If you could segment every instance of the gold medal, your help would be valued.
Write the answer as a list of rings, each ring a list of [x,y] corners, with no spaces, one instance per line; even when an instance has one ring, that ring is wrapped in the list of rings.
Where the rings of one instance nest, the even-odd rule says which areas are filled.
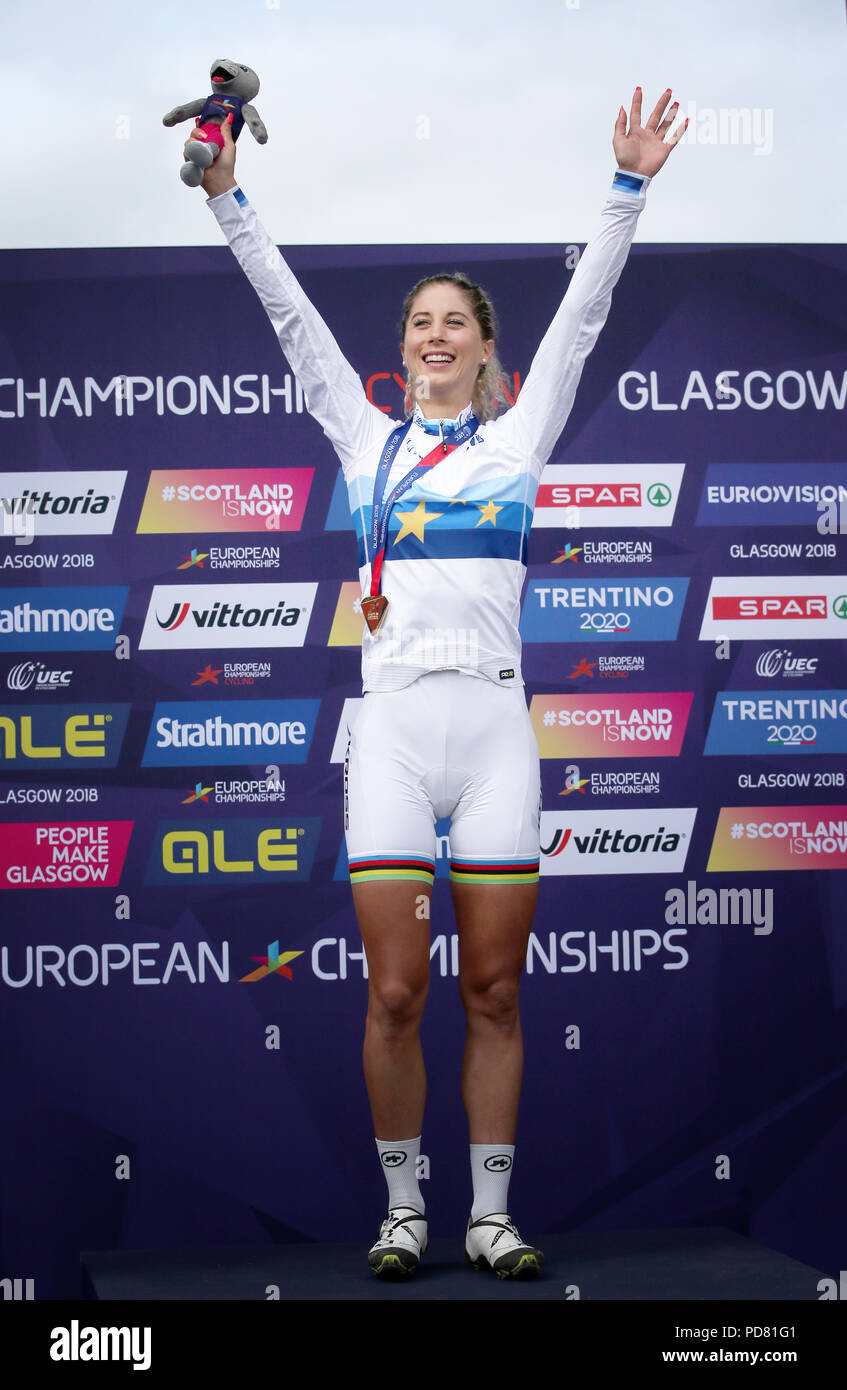
[[[389,606],[389,600],[384,595],[379,594],[361,598],[361,608],[371,634],[376,634],[382,624]]]

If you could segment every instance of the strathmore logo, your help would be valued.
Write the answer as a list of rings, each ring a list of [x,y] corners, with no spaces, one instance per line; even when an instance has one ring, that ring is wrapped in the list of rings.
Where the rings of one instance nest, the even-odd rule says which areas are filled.
[[[106,650],[114,647],[129,590],[127,586],[88,587],[83,585],[52,588],[0,589],[0,652],[28,652],[79,650]]]
[[[533,527],[565,526],[571,530],[593,527],[663,527],[672,525],[685,464],[620,464],[574,465],[553,464],[545,467],[538,490],[533,520]]]
[[[160,702],[156,705],[142,760],[142,766],[164,766],[202,764],[213,754],[217,763],[245,765],[272,756],[277,762],[304,763],[307,759],[312,735],[320,703],[319,699],[297,700],[237,700],[226,703],[204,702]]]
[[[139,534],[198,532],[202,534],[234,531],[300,530],[314,471],[309,468],[262,468],[241,467],[225,469],[183,470],[152,470],[137,529]]]
[[[127,475],[126,471],[7,473],[0,474],[0,514],[3,520],[3,534],[7,536],[107,535],[113,532]]]
[[[139,645],[140,649],[182,649],[247,647],[286,647],[303,645],[317,588],[317,583],[281,584],[248,583],[244,584],[202,584],[190,586],[154,585]]]
[[[542,875],[594,875],[658,873],[671,874],[683,871],[697,810],[693,808],[649,808],[626,811],[596,812],[592,810],[541,812],[541,856],[540,871]]]
[[[835,638],[847,638],[847,576],[774,576],[716,577],[712,579],[700,632],[700,640],[721,640]]]

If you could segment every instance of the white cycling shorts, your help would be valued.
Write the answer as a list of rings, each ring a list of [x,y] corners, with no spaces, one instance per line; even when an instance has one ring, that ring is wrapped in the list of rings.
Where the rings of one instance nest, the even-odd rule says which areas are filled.
[[[409,879],[433,883],[436,851],[435,819],[450,817],[450,880],[468,883],[535,883],[539,872],[540,779],[539,754],[522,687],[509,688],[454,670],[427,673],[400,690],[366,693],[350,734],[345,767],[345,830],[352,883]]]

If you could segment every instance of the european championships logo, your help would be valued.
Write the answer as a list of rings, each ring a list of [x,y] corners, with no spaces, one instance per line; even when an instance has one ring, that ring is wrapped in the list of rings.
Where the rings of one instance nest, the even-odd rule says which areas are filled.
[[[302,951],[286,951],[280,955],[279,948],[279,940],[268,945],[268,955],[250,958],[259,963],[259,968],[241,978],[239,982],[256,982],[263,979],[272,974],[285,976],[289,980],[293,980],[293,975],[288,963],[302,954]]]

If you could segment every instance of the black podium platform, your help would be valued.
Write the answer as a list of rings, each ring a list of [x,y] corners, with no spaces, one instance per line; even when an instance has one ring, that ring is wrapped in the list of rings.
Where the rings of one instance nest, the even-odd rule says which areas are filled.
[[[170,1251],[82,1252],[84,1297],[100,1300],[188,1301],[222,1300],[345,1301],[477,1301],[491,1299],[525,1301],[601,1300],[688,1301],[816,1301],[823,1273],[721,1227],[680,1230],[596,1232],[551,1235],[538,1240],[547,1257],[541,1277],[527,1282],[500,1280],[487,1271],[475,1271],[466,1264],[462,1240],[434,1239],[418,1272],[408,1280],[387,1282],[376,1278],[367,1267],[364,1248],[358,1244],[293,1244]]]

